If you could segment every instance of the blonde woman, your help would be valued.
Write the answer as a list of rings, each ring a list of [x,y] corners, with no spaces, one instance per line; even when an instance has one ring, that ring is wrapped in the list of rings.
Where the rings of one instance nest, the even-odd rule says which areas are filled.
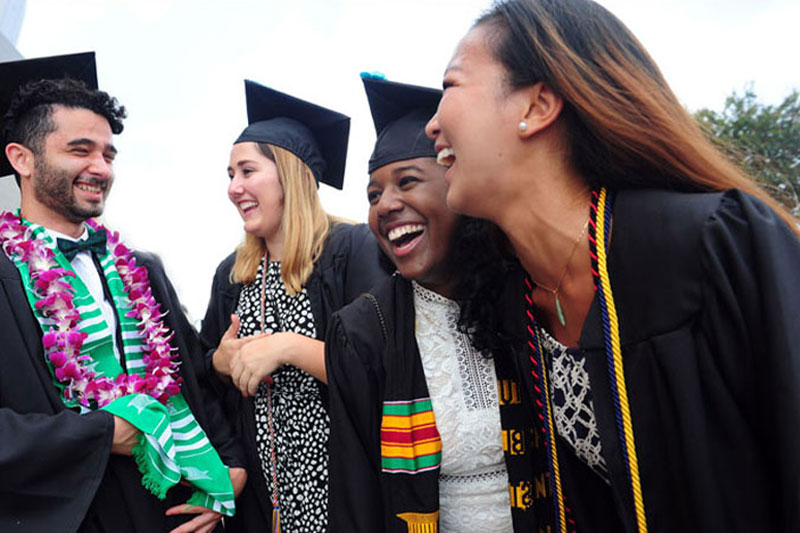
[[[230,531],[263,531],[266,524],[291,532],[325,532],[327,524],[328,456],[329,419],[326,410],[324,335],[330,315],[387,276],[379,267],[377,244],[366,226],[337,222],[323,210],[316,191],[320,181],[341,189],[350,118],[249,81],[245,82],[250,124],[233,144],[228,171],[231,180],[227,194],[244,221],[245,241],[217,269],[201,337],[207,348],[208,377],[224,397],[247,458],[248,483],[239,501],[237,516],[226,525]]]

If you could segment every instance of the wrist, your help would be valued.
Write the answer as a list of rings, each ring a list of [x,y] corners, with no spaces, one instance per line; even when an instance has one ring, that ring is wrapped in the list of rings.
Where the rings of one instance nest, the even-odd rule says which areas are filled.
[[[279,368],[284,365],[289,364],[296,366],[296,362],[294,359],[294,350],[292,350],[293,341],[296,334],[289,332],[283,332],[279,334],[283,337],[284,342],[278,344],[279,348],[276,358],[277,366]]]
[[[223,360],[224,358],[219,349],[214,351],[214,352],[211,358],[212,368],[219,374],[226,376],[230,376],[230,370]]]

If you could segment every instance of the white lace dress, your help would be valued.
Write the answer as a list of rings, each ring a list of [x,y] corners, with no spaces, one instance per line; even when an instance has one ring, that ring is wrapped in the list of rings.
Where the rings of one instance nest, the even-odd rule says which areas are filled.
[[[439,529],[441,533],[458,533],[513,532],[510,505],[508,479],[503,451],[496,376],[493,359],[487,359],[474,349],[468,337],[457,330],[458,304],[413,283],[416,319],[416,337],[431,398],[436,424],[442,440],[442,459],[439,484],[440,506],[440,520]]]

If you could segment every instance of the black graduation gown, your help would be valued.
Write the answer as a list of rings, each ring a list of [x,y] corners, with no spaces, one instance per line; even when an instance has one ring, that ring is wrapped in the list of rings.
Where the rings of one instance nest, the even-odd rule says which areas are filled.
[[[41,329],[28,304],[17,268],[4,254],[0,255],[0,417],[0,532],[47,533],[58,532],[146,533],[167,531],[192,517],[167,518],[163,514],[168,507],[185,502],[191,491],[179,485],[169,491],[165,500],[160,501],[145,490],[133,458],[110,454],[113,435],[113,418],[110,413],[98,411],[84,415],[66,409],[54,384],[44,358]],[[196,333],[186,319],[174,290],[157,259],[149,254],[136,253],[137,263],[148,269],[152,292],[166,314],[165,323],[175,334],[172,344],[181,354],[182,393],[226,465],[242,466],[241,454],[219,404],[209,390],[200,388],[194,367],[203,357]]]
[[[206,377],[221,396],[230,419],[234,423],[237,436],[244,449],[248,474],[247,485],[237,501],[237,515],[226,523],[227,530],[247,532],[264,530],[271,523],[272,505],[266,487],[256,443],[254,398],[242,398],[241,393],[230,384],[218,379],[211,366],[211,358],[230,322],[230,315],[235,311],[242,285],[230,282],[229,276],[235,260],[235,254],[231,254],[218,267],[213,281],[210,301],[199,336],[206,349]],[[339,223],[333,225],[322,252],[306,285],[318,339],[324,340],[329,317],[334,312],[378,284],[390,274],[381,267],[379,247],[368,227],[363,224],[354,225]],[[323,401],[327,407],[327,389],[320,383],[323,390]]]
[[[329,384],[331,429],[329,532],[403,533],[414,530],[400,516],[409,513],[433,514],[439,511],[439,468],[412,474],[383,472],[381,430],[384,402],[405,402],[430,396],[415,333],[415,309],[411,282],[397,275],[373,291],[374,299],[360,298],[332,316],[326,346],[326,366]],[[499,394],[500,414],[506,449],[505,458],[512,496],[511,512],[515,531],[529,531],[534,514],[550,502],[537,503],[531,481],[547,466],[533,450],[541,446],[533,433],[534,422],[531,404],[516,400],[519,380],[511,357],[495,357],[495,371],[501,384]]]
[[[800,531],[800,297],[800,243],[782,221],[762,202],[738,191],[710,194],[686,194],[652,190],[619,192],[615,203],[609,257],[609,273],[619,319],[623,359],[648,526],[650,532],[790,532]],[[610,489],[560,444],[561,469],[567,504],[572,510],[577,532],[622,530],[611,525],[621,517],[626,532],[636,531],[632,498],[621,454],[609,383],[598,299],[594,298],[579,343],[590,378],[602,450],[611,481]],[[518,321],[509,325],[518,332],[524,331],[524,288],[519,286]],[[523,376],[531,377],[527,352],[517,359]],[[533,391],[532,377],[524,387],[526,393]]]

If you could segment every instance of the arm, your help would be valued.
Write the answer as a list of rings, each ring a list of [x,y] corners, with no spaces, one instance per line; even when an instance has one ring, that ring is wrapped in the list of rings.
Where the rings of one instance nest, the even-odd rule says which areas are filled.
[[[378,377],[373,369],[365,365],[358,356],[356,346],[352,343],[338,314],[334,314],[328,333],[325,357],[328,369],[329,387],[329,412],[331,420],[329,479],[329,530],[371,533],[378,533],[385,530],[382,490],[378,462],[380,452],[379,429],[380,390]]]
[[[282,365],[290,364],[305,371],[320,381],[327,383],[324,356],[325,342],[292,332],[280,332],[241,340],[247,342],[230,358],[231,379],[244,396],[255,396],[259,384],[268,379],[270,375]]]
[[[704,233],[704,263],[709,284],[707,300],[715,311],[704,320],[705,331],[712,344],[738,356],[723,367],[729,386],[738,396],[757,435],[769,479],[781,518],[775,521],[782,524],[781,531],[797,531],[800,526],[800,435],[795,424],[800,418],[800,297],[800,242],[785,224],[763,203],[741,193],[727,193],[718,211],[708,223]]]
[[[0,408],[0,477],[3,481],[0,487],[0,530],[5,531],[73,531],[77,529],[94,498],[105,473],[112,442],[113,430],[113,416],[104,412],[91,413],[83,416],[71,411],[63,411],[57,414],[20,414],[8,408]]]

